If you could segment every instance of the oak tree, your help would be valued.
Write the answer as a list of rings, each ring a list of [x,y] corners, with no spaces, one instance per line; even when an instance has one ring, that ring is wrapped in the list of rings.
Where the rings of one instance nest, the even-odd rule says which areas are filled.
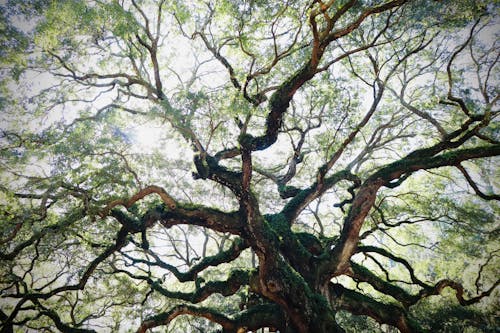
[[[10,0],[1,7],[1,67],[0,198],[0,331],[94,332],[201,331],[243,332],[261,329],[292,333],[390,330],[389,325],[403,332],[494,329],[499,285],[498,211],[498,157],[500,153],[498,114],[498,9],[496,1],[366,0],[265,1],[261,0],[28,0]]]

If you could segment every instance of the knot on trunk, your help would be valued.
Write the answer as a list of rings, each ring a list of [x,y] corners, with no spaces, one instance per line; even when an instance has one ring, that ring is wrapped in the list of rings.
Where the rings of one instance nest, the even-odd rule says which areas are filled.
[[[266,285],[268,290],[272,293],[276,293],[282,290],[283,289],[280,282],[277,281],[273,279],[272,279],[268,281],[267,281]]]

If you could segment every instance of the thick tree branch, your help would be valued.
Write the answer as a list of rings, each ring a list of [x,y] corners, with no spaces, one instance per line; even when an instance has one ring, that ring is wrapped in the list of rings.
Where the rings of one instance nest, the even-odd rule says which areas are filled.
[[[136,332],[137,333],[144,333],[148,330],[159,326],[168,325],[172,320],[181,315],[190,315],[199,317],[203,317],[211,321],[220,324],[225,331],[234,330],[234,324],[232,320],[226,316],[213,309],[205,307],[199,307],[187,304],[185,305],[178,305],[167,312],[161,313],[150,318],[143,322]]]
[[[367,253],[371,252],[376,253],[390,259],[403,265],[407,270],[410,276],[411,282],[425,288],[429,287],[431,286],[423,282],[415,276],[414,270],[410,263],[406,260],[395,255],[384,249],[373,246],[362,245],[358,247],[357,251],[363,253]]]
[[[336,173],[323,179],[319,182],[316,182],[306,189],[300,190],[287,204],[282,211],[288,222],[292,224],[300,213],[304,209],[312,202],[341,181],[345,180],[352,181],[356,186],[360,186],[360,179],[347,170],[343,170]]]
[[[245,332],[249,330],[256,330],[265,327],[275,327],[286,333],[289,332],[285,326],[286,321],[281,310],[276,305],[270,304],[263,304],[252,307],[245,311],[239,313],[235,316],[231,318],[221,314],[217,310],[206,307],[198,307],[191,305],[179,305],[166,312],[153,316],[143,322],[136,333],[144,333],[149,329],[160,326],[167,325],[175,318],[181,315],[191,315],[199,317],[203,317],[222,326],[224,333],[236,333]]]
[[[182,224],[202,226],[214,230],[222,232],[226,232],[237,235],[246,235],[246,223],[242,220],[239,211],[231,212],[223,212],[219,210],[202,206],[191,206],[187,205],[183,206],[178,204],[177,208],[172,211],[161,205],[154,207],[141,217],[140,225],[152,225],[153,222],[158,221],[164,226],[168,228],[174,225]]]
[[[485,297],[489,296],[496,288],[500,283],[500,279],[494,282],[492,286],[487,290],[482,292],[478,295],[474,297],[467,299],[463,298],[464,290],[463,286],[459,283],[448,279],[444,279],[435,284],[433,287],[424,289],[419,292],[419,298],[426,297],[434,295],[439,295],[444,288],[449,287],[455,290],[457,300],[461,305],[465,306],[477,303],[478,302]]]
[[[405,0],[392,1],[383,5],[365,10],[353,23],[342,29],[332,32],[319,43],[313,45],[311,57],[305,62],[303,66],[279,86],[269,99],[269,112],[266,118],[266,127],[265,134],[257,137],[249,136],[248,148],[253,151],[266,149],[276,142],[280,129],[282,125],[283,117],[289,106],[290,102],[298,89],[300,89],[304,84],[312,79],[318,71],[318,65],[328,45],[333,41],[355,30],[365,19],[371,15],[383,12],[402,5],[407,1]],[[339,11],[340,15],[344,14],[352,5],[344,5],[345,10]],[[236,148],[225,151],[225,155]]]
[[[152,185],[142,189],[130,198],[131,199],[125,200],[121,199],[115,200],[106,205],[106,207],[100,212],[100,216],[103,217],[107,216],[112,209],[119,205],[121,205],[128,209],[129,208],[138,201],[149,195],[154,193],[159,195],[163,202],[173,211],[176,207],[176,201],[161,187],[154,185]]]
[[[352,270],[352,274],[347,273],[356,280],[362,282],[367,282],[377,290],[387,295],[391,296],[407,308],[411,305],[415,304],[420,298],[416,295],[412,295],[408,292],[402,288],[383,279],[379,277],[363,266],[352,262],[350,264]]]
[[[446,152],[436,156],[425,157],[418,153],[421,151],[426,153],[433,150],[432,148],[428,149],[417,150],[404,158],[388,165],[382,168],[369,177],[360,187],[355,197],[345,221],[339,242],[332,252],[331,257],[331,263],[334,265],[328,267],[336,267],[324,277],[328,280],[331,275],[341,274],[349,266],[348,262],[350,258],[356,250],[359,237],[359,232],[363,224],[366,217],[374,204],[378,190],[385,185],[391,185],[391,182],[398,179],[403,176],[414,173],[419,170],[424,170],[446,166],[451,166],[456,165],[463,161],[471,159],[488,157],[500,155],[500,144],[480,147],[460,149]],[[440,143],[435,146],[441,146]]]
[[[339,284],[329,283],[330,301],[340,308],[357,315],[366,315],[371,317],[380,323],[387,324],[397,327],[402,333],[410,333],[425,332],[413,320],[409,319],[404,309],[396,306],[382,303],[362,294],[346,288]]]

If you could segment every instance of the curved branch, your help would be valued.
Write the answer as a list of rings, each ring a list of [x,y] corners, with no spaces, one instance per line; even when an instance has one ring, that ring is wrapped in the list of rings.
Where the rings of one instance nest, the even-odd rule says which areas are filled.
[[[361,14],[359,15],[357,19],[349,24],[345,27],[341,29],[334,31],[330,32],[322,44],[327,44],[348,34],[358,28],[365,19],[370,16],[376,14],[384,12],[394,8],[399,7],[407,2],[407,0],[396,0],[385,3],[385,4],[367,9]]]
[[[109,246],[98,256],[91,262],[90,262],[80,278],[78,284],[67,285],[56,288],[46,293],[38,292],[31,292],[16,294],[6,294],[5,297],[15,298],[19,298],[21,299],[16,306],[7,319],[3,320],[4,328],[12,325],[13,321],[21,309],[21,307],[25,302],[30,301],[37,303],[39,299],[48,299],[62,292],[71,291],[82,290],[86,287],[87,282],[98,266],[113,253],[123,247],[127,244],[126,238],[128,233],[123,227],[117,234],[115,244]],[[56,317],[52,316],[56,326],[58,325]],[[59,323],[61,327],[66,327],[61,321]],[[45,314],[50,317],[50,313]]]
[[[460,283],[447,279],[437,282],[434,286],[424,283],[415,276],[414,271],[410,264],[405,260],[394,255],[385,250],[371,246],[360,246],[358,249],[359,252],[372,252],[377,253],[397,262],[402,263],[407,269],[411,277],[412,283],[419,285],[422,289],[418,293],[413,295],[401,288],[388,282],[377,276],[364,267],[351,261],[351,267],[352,271],[347,274],[358,280],[369,283],[377,290],[383,293],[391,296],[403,304],[406,308],[416,303],[422,299],[434,295],[439,295],[444,288],[449,287],[455,290],[457,299],[460,304],[464,306],[470,305],[478,302],[483,298],[489,296],[500,283],[498,279],[490,288],[476,296],[469,299],[463,298],[464,288]]]
[[[152,225],[153,221],[158,221],[164,226],[168,228],[174,225],[183,224],[188,224],[200,226],[222,232],[226,232],[237,235],[244,235],[246,232],[246,226],[240,215],[240,211],[230,212],[225,212],[215,209],[202,206],[198,206],[182,205],[178,204],[177,208],[173,210],[166,209],[166,207],[162,205],[157,206],[147,212],[141,219],[141,223],[145,225]]]
[[[496,288],[500,283],[500,279],[496,281],[490,288],[476,296],[466,300],[463,296],[464,292],[463,286],[459,283],[448,279],[444,279],[435,284],[436,285],[431,288],[421,290],[419,294],[419,298],[421,298],[440,294],[443,289],[447,287],[454,289],[456,293],[456,297],[458,301],[461,305],[466,306],[477,303],[478,302],[485,297],[489,296]]]
[[[222,326],[224,333],[230,333],[245,332],[249,330],[256,330],[265,327],[273,327],[278,328],[283,332],[288,332],[285,319],[282,311],[277,305],[271,304],[265,304],[254,306],[245,311],[238,313],[233,319],[221,314],[216,310],[212,308],[195,306],[194,305],[179,305],[166,312],[160,313],[145,320],[135,333],[145,333],[148,329],[169,324],[172,320],[181,315],[190,315],[205,318]]]
[[[162,284],[160,280],[155,281],[151,277],[142,275],[137,275],[125,270],[115,268],[114,273],[122,273],[133,279],[145,281],[150,285],[151,289],[158,292],[162,295],[169,298],[182,300],[192,303],[199,303],[203,301],[213,294],[220,294],[224,296],[229,296],[235,294],[241,287],[249,284],[252,277],[257,272],[244,270],[235,270],[231,271],[227,280],[223,281],[210,281],[198,288],[193,292],[172,291],[165,288],[160,284]]]
[[[447,99],[459,105],[461,109],[466,115],[470,116],[470,111],[462,98],[456,97],[453,93],[453,81],[451,69],[453,62],[459,53],[463,51],[465,48],[471,41],[474,35],[474,31],[481,19],[477,19],[473,26],[465,42],[456,49],[451,56],[446,68],[448,80],[448,92]]]
[[[352,262],[350,264],[353,273],[347,273],[356,280],[359,281],[368,283],[378,291],[387,295],[391,296],[402,304],[407,308],[411,305],[415,304],[420,298],[418,295],[412,295],[402,288],[387,281],[379,277],[373,273],[363,266]]]
[[[362,294],[346,288],[339,284],[329,283],[330,302],[332,302],[342,309],[346,310],[356,315],[366,315],[374,319],[381,324],[386,324],[397,327],[402,333],[408,333],[425,332],[413,320],[409,319],[407,314],[404,309],[396,306],[382,303]]]
[[[168,325],[172,320],[181,315],[190,315],[199,317],[203,317],[211,321],[219,324],[226,330],[234,329],[234,322],[226,316],[211,308],[205,307],[200,307],[186,304],[176,306],[169,311],[158,314],[145,320],[137,330],[136,333],[144,333],[148,330],[159,326]]]
[[[346,218],[339,242],[332,251],[331,255],[330,264],[325,267],[329,272],[323,278],[328,279],[333,275],[340,274],[346,271],[349,265],[349,260],[356,250],[359,239],[359,233],[366,217],[373,206],[379,189],[397,179],[408,174],[411,174],[419,170],[424,170],[446,166],[451,166],[456,165],[463,161],[470,159],[489,157],[500,155],[500,144],[472,148],[468,148],[451,151],[435,156],[421,156],[433,151],[433,147],[415,151],[404,158],[390,164],[382,168],[369,177],[361,186],[358,191]],[[418,154],[423,151],[425,154]],[[441,143],[435,146],[441,146]]]
[[[142,263],[157,266],[166,269],[172,273],[173,273],[177,280],[181,282],[194,281],[199,273],[208,267],[212,266],[214,267],[219,265],[219,264],[231,262],[239,256],[243,250],[248,248],[247,242],[241,238],[237,238],[231,245],[229,249],[220,252],[215,255],[205,257],[200,261],[191,267],[185,272],[180,272],[176,267],[165,262],[155,253],[148,250],[148,254],[152,256],[155,260],[154,262],[136,258],[133,258],[125,254],[124,255],[133,262]]]
[[[106,206],[99,214],[102,218],[108,215],[111,210],[116,206],[121,205],[128,209],[135,203],[139,200],[143,199],[146,196],[154,193],[159,195],[162,200],[170,209],[174,210],[176,207],[176,202],[161,186],[152,185],[142,189],[134,195],[128,200],[120,199],[115,200],[106,205]]]
[[[289,201],[287,205],[283,208],[282,212],[290,223],[294,221],[303,209],[313,201],[342,180],[348,180],[353,182],[355,186],[359,186],[361,182],[359,178],[347,170],[343,170],[323,179],[320,179],[321,182],[316,182],[306,189],[298,191],[294,198]]]
[[[407,0],[395,0],[380,6],[370,8],[365,11],[352,23],[343,29],[332,32],[320,42],[313,45],[311,56],[304,64],[304,65],[279,86],[269,99],[269,112],[266,118],[266,125],[265,134],[257,137],[249,136],[249,141],[248,148],[253,151],[262,150],[266,149],[276,142],[280,129],[282,125],[283,117],[289,106],[290,102],[298,89],[300,89],[304,84],[312,79],[318,71],[318,65],[328,45],[333,41],[355,30],[369,16],[386,11],[404,4]],[[352,6],[348,4],[344,6],[346,12]],[[225,151],[224,155],[228,155],[228,151],[238,150],[234,148]],[[338,12],[342,15],[345,12]]]
[[[220,50],[215,47],[216,46],[211,45],[208,39],[204,33],[197,31],[192,35],[193,40],[196,36],[200,36],[205,46],[212,54],[227,70],[229,74],[231,82],[238,91],[242,91],[242,87],[237,78],[235,71],[233,67],[225,57],[221,55]],[[214,14],[212,9],[210,15],[211,16]],[[254,101],[250,99],[250,102],[254,103]]]
[[[46,293],[36,292],[17,295],[8,295],[9,297],[20,298],[24,300],[47,299],[57,294],[65,291],[78,290],[83,290],[89,279],[94,272],[97,267],[112,254],[117,251],[123,247],[127,244],[127,238],[128,232],[123,228],[118,231],[116,238],[115,244],[111,245],[108,247],[92,261],[88,265],[84,271],[78,283],[73,285],[68,285],[56,288]]]
[[[42,228],[39,232],[35,232],[30,238],[23,242],[15,246],[9,253],[5,253],[0,251],[0,259],[5,260],[13,260],[21,251],[30,246],[43,237],[48,234],[56,232],[60,229],[70,225],[75,222],[81,219],[84,215],[84,210],[77,210],[72,212],[64,219],[59,223],[53,225],[49,225]]]
[[[357,252],[366,253],[371,252],[376,253],[390,259],[394,261],[402,264],[408,271],[410,278],[413,283],[425,288],[430,287],[429,285],[423,282],[415,276],[413,268],[408,261],[393,254],[384,249],[373,246],[362,245],[358,247]]]
[[[59,330],[64,333],[96,333],[96,331],[92,329],[84,329],[71,326],[63,322],[58,314],[54,310],[46,309],[44,308],[40,313],[50,318],[54,323],[58,330]]]
[[[500,195],[494,194],[488,195],[482,192],[477,185],[472,179],[471,177],[465,168],[460,164],[456,165],[456,166],[460,171],[463,175],[476,194],[483,199],[488,200],[500,200]]]

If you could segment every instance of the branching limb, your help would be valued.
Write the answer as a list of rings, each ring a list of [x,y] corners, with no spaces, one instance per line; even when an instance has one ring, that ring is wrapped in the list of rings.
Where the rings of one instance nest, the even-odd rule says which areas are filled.
[[[352,270],[352,274],[349,273],[347,274],[352,276],[355,280],[368,283],[372,286],[378,291],[391,296],[402,304],[407,308],[411,305],[415,304],[420,298],[416,295],[412,295],[408,292],[402,288],[383,279],[379,277],[363,266],[352,262],[350,264]]]
[[[152,256],[156,261],[150,261],[132,257],[125,253],[121,253],[123,255],[134,263],[142,263],[153,266],[157,266],[166,269],[172,273],[173,273],[177,280],[181,282],[194,281],[199,273],[208,267],[212,266],[214,267],[220,264],[230,262],[238,257],[248,246],[247,242],[241,238],[237,238],[227,250],[218,253],[212,256],[205,257],[200,261],[191,267],[186,272],[182,272],[176,267],[162,260],[158,254],[148,250],[148,254]]]
[[[142,189],[130,198],[131,199],[125,200],[121,199],[115,200],[110,203],[101,211],[99,215],[103,217],[107,216],[111,210],[117,206],[121,205],[128,209],[129,208],[138,201],[142,199],[146,196],[154,193],[159,195],[162,200],[170,209],[174,210],[176,207],[176,201],[161,187],[155,185],[151,185],[143,189]]]
[[[215,12],[213,8],[209,5],[207,5],[209,12],[209,14],[202,27],[203,30],[194,32],[191,37],[193,39],[198,36],[201,38],[205,46],[212,54],[227,70],[229,74],[231,82],[235,88],[241,92],[242,86],[237,79],[235,71],[233,67],[225,57],[220,53],[220,49],[221,49],[223,45],[218,47],[210,42],[206,35],[204,31],[203,31],[212,19]]]
[[[36,303],[40,300],[46,300],[64,292],[82,290],[84,289],[88,281],[99,265],[110,256],[127,244],[126,238],[128,233],[123,227],[117,234],[115,244],[108,246],[103,252],[87,265],[77,284],[70,284],[55,288],[47,292],[43,292],[36,290],[31,291],[27,290],[27,286],[24,287],[25,291],[8,294],[5,294],[4,297],[12,298],[20,300],[11,313],[3,322],[4,328],[11,326],[18,313],[22,310],[22,305],[29,301]],[[49,312],[45,313],[45,314],[54,320],[55,324],[67,330],[68,326],[57,320],[59,320]]]
[[[478,295],[474,297],[467,299],[463,298],[464,291],[464,287],[459,283],[448,279],[444,279],[435,284],[432,288],[423,289],[419,293],[419,298],[427,297],[434,295],[439,295],[444,288],[449,287],[455,290],[457,300],[461,305],[465,306],[477,303],[478,302],[485,297],[489,296],[496,288],[500,283],[500,279],[494,282],[492,286],[487,290],[482,292]]]
[[[500,284],[500,280],[498,280],[488,289],[482,292],[477,296],[467,299],[463,298],[464,288],[460,283],[447,279],[442,280],[433,285],[423,282],[415,276],[414,270],[408,261],[394,255],[386,250],[372,246],[359,246],[358,251],[363,253],[372,252],[379,254],[394,261],[401,263],[407,270],[410,276],[412,283],[421,287],[420,291],[416,294],[411,294],[403,289],[377,276],[366,268],[356,263],[351,263],[351,273],[348,273],[354,278],[370,284],[377,290],[383,293],[391,296],[403,304],[406,308],[416,303],[422,299],[434,295],[439,295],[444,288],[449,287],[456,291],[456,298],[461,305],[470,305],[478,302],[483,298],[490,295],[496,287]]]
[[[404,309],[396,306],[382,303],[360,293],[346,288],[339,284],[329,283],[330,301],[338,307],[357,315],[366,315],[371,317],[380,323],[387,324],[397,327],[402,333],[408,333],[425,332],[415,322],[409,319]]]
[[[179,305],[166,312],[153,316],[144,321],[136,332],[139,333],[144,333],[149,329],[156,327],[167,325],[174,319],[181,315],[190,315],[205,318],[222,326],[224,333],[234,333],[245,332],[249,330],[257,330],[264,327],[275,327],[286,333],[290,332],[285,325],[286,321],[281,310],[278,306],[271,304],[264,304],[255,306],[245,311],[239,313],[233,317],[228,317],[223,315],[213,308],[195,306],[186,304],[187,305]]]
[[[331,265],[324,267],[328,270],[335,266],[334,272],[333,270],[324,277],[329,279],[329,276],[339,274],[345,271],[349,266],[348,262],[356,250],[359,237],[359,233],[366,217],[374,204],[378,190],[383,186],[392,182],[409,173],[414,173],[415,171],[456,165],[465,160],[495,156],[500,154],[500,145],[490,145],[481,147],[460,149],[452,151],[435,156],[426,156],[429,152],[433,153],[435,147],[427,148],[415,151],[404,158],[388,165],[382,168],[369,177],[360,187],[345,220],[339,243],[333,250],[331,256]],[[443,146],[442,150],[448,146],[440,143],[435,146]]]
[[[137,333],[146,333],[150,329],[160,326],[168,325],[172,320],[181,315],[190,315],[199,317],[203,317],[211,321],[219,324],[228,332],[234,331],[234,324],[232,320],[226,316],[211,308],[194,306],[192,305],[186,304],[184,305],[178,305],[167,312],[161,313],[150,318],[143,322],[136,332]]]
[[[403,265],[407,270],[410,276],[411,282],[425,288],[429,287],[429,285],[423,282],[415,276],[413,268],[408,261],[395,255],[384,249],[373,246],[368,246],[364,245],[358,247],[358,252],[367,253],[371,252],[376,253],[380,255],[390,259]]]
[[[216,293],[225,296],[229,296],[235,294],[241,287],[249,284],[254,272],[243,270],[235,270],[231,271],[227,280],[223,281],[210,281],[199,287],[198,286],[194,292],[171,291],[163,287],[161,281],[156,281],[148,276],[134,274],[126,270],[113,267],[115,273],[121,273],[126,275],[133,279],[147,282],[151,288],[153,290],[168,298],[183,300],[194,304],[199,303]]]
[[[168,228],[174,225],[183,224],[197,225],[221,232],[226,232],[237,235],[245,234],[246,230],[246,227],[240,216],[238,211],[232,212],[223,212],[219,210],[202,206],[183,206],[179,205],[176,209],[172,211],[161,205],[151,209],[141,217],[141,224],[152,225],[153,221],[158,221],[164,226]]]
[[[56,224],[43,227],[39,232],[33,233],[30,238],[14,246],[12,250],[8,253],[0,252],[0,259],[5,260],[14,260],[19,253],[39,240],[47,234],[57,232],[65,227],[70,225],[81,219],[84,214],[83,210],[77,210],[72,212],[58,223]]]
[[[451,69],[454,61],[459,53],[463,51],[466,47],[472,40],[474,35],[474,31],[481,19],[478,19],[473,25],[469,34],[465,42],[456,49],[453,53],[448,62],[446,70],[447,70],[448,84],[448,93],[447,97],[449,101],[459,105],[464,114],[470,117],[471,112],[462,98],[457,97],[453,92],[453,82],[452,71]]]
[[[341,181],[346,180],[352,181],[355,186],[359,186],[361,181],[358,177],[352,174],[348,170],[344,170],[322,179],[322,183],[316,182],[306,189],[301,190],[295,197],[291,199],[283,209],[282,212],[290,223],[293,223],[299,214],[313,201]]]
[[[53,310],[42,307],[41,314],[46,316],[50,318],[54,323],[58,330],[59,330],[64,333],[96,333],[96,331],[92,329],[84,329],[76,327],[74,327],[63,322],[57,312]],[[39,306],[41,307],[40,303]]]
[[[488,200],[500,200],[500,195],[494,194],[489,195],[484,193],[480,190],[478,186],[473,180],[465,168],[459,163],[459,164],[455,166],[458,168],[474,191],[477,195],[483,199]]]
[[[289,106],[292,99],[295,94],[304,84],[312,79],[318,71],[319,62],[324,54],[327,47],[331,42],[351,32],[358,27],[369,16],[386,11],[404,4],[406,0],[398,0],[389,2],[383,5],[367,9],[353,22],[349,24],[344,28],[336,31],[330,32],[333,27],[332,23],[328,25],[330,30],[327,30],[322,33],[323,37],[318,33],[314,34],[315,16],[320,15],[313,12],[312,10],[310,22],[313,27],[313,45],[310,58],[304,63],[305,64],[279,86],[269,99],[269,112],[266,118],[266,127],[265,134],[257,137],[249,136],[249,149],[253,151],[266,149],[276,142],[279,133],[282,125],[283,117]],[[346,13],[356,3],[352,1],[346,4],[338,11],[336,20]],[[232,152],[235,148],[228,150]],[[227,150],[224,154],[228,154]]]
[[[302,148],[306,139],[307,134],[312,130],[320,127],[322,122],[320,117],[318,122],[314,124],[309,120],[307,126],[304,130],[296,126],[296,127],[286,130],[287,134],[293,131],[299,131],[300,137],[297,143],[295,143],[290,133],[290,138],[293,149],[293,155],[289,160],[288,165],[275,168],[278,169],[283,169],[288,166],[288,169],[284,175],[276,175],[280,171],[272,171],[262,170],[254,166],[253,170],[269,179],[275,183],[281,198],[284,199],[290,198],[296,196],[300,191],[300,189],[296,187],[287,185],[295,176],[297,171],[297,167],[303,160],[306,153],[302,151]]]

